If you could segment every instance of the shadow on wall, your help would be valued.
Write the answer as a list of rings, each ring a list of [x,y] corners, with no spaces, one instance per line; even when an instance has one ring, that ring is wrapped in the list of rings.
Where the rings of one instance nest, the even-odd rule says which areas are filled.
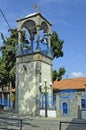
[[[19,91],[18,95],[19,93],[19,111],[24,113],[35,114],[36,108],[36,97],[37,99],[36,94],[36,86],[34,82],[35,82],[34,79],[34,77],[37,77],[35,76],[36,74],[34,70],[33,72],[34,68],[34,64],[32,61],[30,64],[26,63],[27,64],[22,64],[22,66],[21,64],[22,70],[20,70],[19,76],[19,80],[18,85],[20,86]],[[27,68],[25,69],[23,69],[23,66]]]

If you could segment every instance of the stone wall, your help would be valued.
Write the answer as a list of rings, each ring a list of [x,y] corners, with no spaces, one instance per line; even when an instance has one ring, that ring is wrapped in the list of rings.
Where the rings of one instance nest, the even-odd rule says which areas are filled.
[[[78,118],[78,101],[77,97],[75,98],[71,98],[70,101],[70,117],[73,118]]]
[[[72,91],[68,92],[70,93],[67,92],[66,94],[65,90],[63,93],[58,92],[56,98],[57,96],[56,101],[56,112],[57,118],[71,118],[72,119],[77,118],[81,118],[81,96],[83,92],[79,92],[77,91],[72,93]],[[65,115],[67,114],[62,114],[62,111],[61,104],[64,102],[68,103],[69,109],[69,114]]]
[[[40,95],[39,86],[41,81],[42,83],[42,87],[46,87],[44,85],[44,79],[47,79],[47,87],[50,87],[49,83],[52,82],[52,75],[51,77],[52,69],[52,60],[51,58],[41,54],[40,52],[38,53],[39,52],[28,55],[20,56],[16,57],[16,109],[18,112],[19,113],[28,113],[32,115],[38,114],[40,110]],[[49,88],[49,93],[52,94],[52,90],[53,89]]]

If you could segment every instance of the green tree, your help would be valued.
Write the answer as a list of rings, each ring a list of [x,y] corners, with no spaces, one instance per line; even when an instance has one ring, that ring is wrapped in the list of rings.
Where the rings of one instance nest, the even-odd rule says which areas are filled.
[[[53,75],[52,73],[53,77],[52,76],[54,82],[56,80],[60,81],[61,80],[63,75],[64,75],[66,71],[64,67],[61,67],[61,69],[60,67],[58,71],[54,70],[52,71]]]
[[[64,41],[58,38],[60,37],[58,35],[54,30],[51,36],[51,46],[53,49],[54,56],[52,57],[55,58],[62,57],[63,56],[63,52],[62,48],[63,50],[63,45]]]
[[[58,36],[57,32],[53,31],[52,35],[51,36],[51,47],[53,48],[53,52],[54,54],[53,58],[58,58],[63,56],[64,54],[62,48],[63,50],[63,45],[64,41],[58,38],[60,37]],[[66,71],[64,67],[60,67],[62,68],[59,68],[58,72],[57,70],[53,70],[52,74],[53,80],[53,81],[58,80],[58,81],[62,79],[62,77],[65,73]]]
[[[2,33],[1,36],[3,40],[3,46],[0,47],[0,51],[2,52],[2,57],[0,59],[0,78],[1,82],[7,84],[5,83],[11,82],[14,87],[15,85],[15,64],[16,60],[15,53],[15,47],[18,43],[18,34],[17,29],[11,29],[10,32],[10,36],[7,38],[4,37]],[[25,33],[24,30],[22,33],[22,37],[21,41],[24,42],[26,41]]]

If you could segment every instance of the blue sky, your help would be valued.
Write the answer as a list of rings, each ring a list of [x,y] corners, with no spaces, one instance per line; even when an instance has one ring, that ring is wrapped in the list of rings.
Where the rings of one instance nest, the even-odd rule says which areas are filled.
[[[43,16],[49,20],[51,23],[52,21],[52,30],[55,30],[58,34],[60,39],[64,40],[64,45],[63,47],[64,55],[62,58],[54,59],[53,62],[53,69],[59,70],[57,69],[60,67],[65,67],[66,71],[64,78],[81,77],[86,76],[86,59],[85,61],[86,53],[86,0],[0,0],[0,7],[5,15],[12,29],[17,27],[16,19],[19,19],[24,17],[29,14],[34,12],[33,6],[35,2],[37,5],[38,9],[40,9]],[[3,18],[2,14],[0,12],[0,32],[3,32],[5,36],[9,36],[8,27],[6,23]],[[2,42],[0,37],[0,39],[0,45]]]

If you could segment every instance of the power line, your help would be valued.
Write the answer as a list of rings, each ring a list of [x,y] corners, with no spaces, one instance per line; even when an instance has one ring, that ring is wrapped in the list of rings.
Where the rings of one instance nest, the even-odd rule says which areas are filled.
[[[4,19],[8,26],[9,30],[11,30],[11,28],[3,12],[0,7],[0,11]]]

